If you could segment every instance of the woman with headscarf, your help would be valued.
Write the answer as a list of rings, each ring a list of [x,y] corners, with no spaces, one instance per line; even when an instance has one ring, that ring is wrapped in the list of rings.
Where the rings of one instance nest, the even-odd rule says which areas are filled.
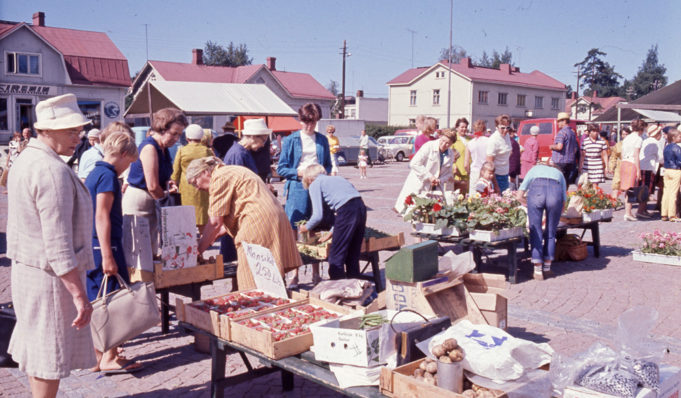
[[[198,189],[209,192],[209,220],[199,241],[198,248],[200,254],[212,245],[221,232],[227,232],[234,240],[238,254],[237,278],[238,290],[251,289],[256,287],[247,261],[242,243],[257,244],[270,250],[282,275],[286,272],[297,268],[303,264],[296,245],[295,235],[281,205],[259,176],[245,167],[224,165],[220,160],[212,156],[192,161],[186,171],[187,181]]]
[[[194,206],[196,223],[197,226],[201,232],[208,219],[207,211],[208,207],[208,194],[196,189],[187,182],[185,176],[187,167],[193,160],[213,155],[212,150],[201,142],[205,136],[202,127],[196,124],[191,124],[185,128],[185,136],[188,142],[185,146],[181,147],[176,153],[173,166],[173,172],[170,178],[178,186],[182,205]]]
[[[77,176],[59,156],[71,156],[79,142],[79,136],[84,126],[90,123],[79,110],[76,98],[72,93],[41,101],[35,108],[37,119],[34,126],[38,133],[37,138],[31,140],[14,163],[8,181],[7,257],[12,260],[11,277],[13,303],[16,314],[16,324],[7,350],[19,365],[19,369],[28,375],[33,397],[56,397],[61,379],[68,377],[72,369],[85,369],[94,366],[96,362],[89,325],[92,308],[85,289],[85,272],[93,268],[92,234],[93,208],[89,192]]]
[[[458,155],[458,153],[452,151],[451,147],[457,138],[456,133],[449,129],[444,129],[437,140],[427,142],[423,146],[412,159],[409,164],[411,170],[398,196],[394,206],[396,212],[401,213],[405,208],[405,201],[407,197],[413,193],[419,195],[439,188],[444,194],[447,188],[451,189],[454,183],[454,179],[452,171],[453,163]]]

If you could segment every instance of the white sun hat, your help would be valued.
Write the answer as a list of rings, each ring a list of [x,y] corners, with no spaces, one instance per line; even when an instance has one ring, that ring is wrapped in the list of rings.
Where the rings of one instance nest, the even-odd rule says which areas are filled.
[[[273,131],[268,128],[266,124],[264,119],[249,119],[244,122],[244,128],[241,135],[250,136],[265,135],[269,135]]]
[[[197,124],[191,124],[186,127],[185,131],[185,135],[187,139],[196,140],[200,140],[203,138],[204,134],[203,130],[201,126]]]
[[[38,103],[35,109],[37,121],[34,124],[34,128],[38,130],[56,130],[69,129],[83,126],[92,122],[83,115],[78,106],[75,94],[67,94],[59,96],[53,97]]]

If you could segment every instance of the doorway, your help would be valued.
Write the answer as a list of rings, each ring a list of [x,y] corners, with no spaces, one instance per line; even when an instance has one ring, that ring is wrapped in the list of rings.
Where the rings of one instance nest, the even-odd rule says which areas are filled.
[[[16,108],[16,130],[21,131],[27,127],[33,129],[34,119],[34,108],[33,103],[31,99],[19,99],[19,98],[15,100]]]

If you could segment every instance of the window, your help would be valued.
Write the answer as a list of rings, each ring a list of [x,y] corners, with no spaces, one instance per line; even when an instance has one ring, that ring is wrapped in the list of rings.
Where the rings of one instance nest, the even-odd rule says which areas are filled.
[[[409,127],[415,127],[415,119],[411,118],[413,119],[409,119],[408,122]]]
[[[478,94],[478,103],[481,104],[487,104],[488,102],[488,91],[479,91]]]
[[[520,107],[524,107],[526,102],[526,95],[519,95],[521,94],[517,95],[517,106]]]
[[[351,108],[349,111],[349,118],[351,119],[355,119],[356,115],[356,110],[355,108]]]
[[[434,89],[433,92],[433,105],[439,105],[440,103],[440,90],[438,89]]]
[[[446,71],[436,71],[435,75],[436,79],[441,79],[445,78],[446,73],[444,72]]]
[[[498,93],[498,105],[507,105],[507,98],[508,94],[506,93]]]
[[[8,124],[8,111],[7,98],[0,98],[0,130],[7,130],[9,129]]]
[[[40,54],[28,54],[24,53],[8,52],[6,61],[7,68],[6,72],[9,74],[40,75],[41,74],[40,61]]]
[[[559,98],[553,97],[551,101],[551,109],[554,110],[558,110],[559,108]]]
[[[539,135],[547,135],[552,134],[552,123],[550,122],[545,122],[543,123],[539,123],[538,125],[540,129]],[[523,127],[521,133],[522,136],[530,135],[530,129],[536,124],[528,124],[530,123],[523,125]]]
[[[78,105],[81,111],[87,119],[91,120],[93,128],[100,128],[101,124],[100,101],[82,100],[78,101]]]
[[[410,93],[410,106],[415,106],[416,104],[416,90],[411,90]]]
[[[535,109],[542,109],[543,107],[543,97],[541,96],[535,96]]]

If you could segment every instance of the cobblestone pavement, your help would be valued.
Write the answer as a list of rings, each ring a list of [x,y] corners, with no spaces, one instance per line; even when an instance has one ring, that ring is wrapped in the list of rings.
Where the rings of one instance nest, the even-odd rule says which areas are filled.
[[[681,268],[632,261],[631,251],[639,245],[639,233],[656,229],[679,231],[679,224],[652,221],[626,222],[622,220],[623,211],[615,212],[614,222],[601,224],[601,258],[594,258],[590,247],[588,258],[581,262],[554,263],[555,278],[539,282],[531,279],[532,268],[528,258],[521,253],[519,283],[509,286],[507,293],[508,298],[509,332],[516,336],[539,342],[548,342],[560,353],[572,354],[584,350],[594,341],[606,341],[613,336],[619,314],[632,306],[646,304],[658,309],[660,317],[653,336],[669,348],[665,362],[681,367],[681,313],[678,309],[681,297]],[[193,337],[183,334],[173,321],[170,334],[162,336],[159,328],[155,328],[125,345],[125,354],[143,363],[146,368],[133,375],[103,376],[86,371],[78,371],[62,381],[59,397],[195,397],[209,395],[210,357],[193,349]],[[362,194],[369,210],[368,225],[390,233],[404,232],[407,236],[411,227],[392,211],[392,206],[408,171],[408,164],[404,162],[377,166],[368,169],[368,179],[360,181],[356,168],[341,167],[341,174],[350,180]],[[231,387],[225,394],[231,397],[322,397],[339,395],[296,376],[294,391],[282,393],[279,373],[273,374]],[[27,378],[15,369],[0,369],[0,396],[22,397],[29,396]],[[10,265],[8,259],[0,258],[0,303],[10,301]],[[231,282],[224,279],[202,289],[202,295],[206,297],[231,290]],[[237,353],[228,356],[226,373],[230,375],[246,372]],[[499,269],[488,268],[492,272],[504,272],[505,257],[491,255],[490,259]],[[311,281],[311,270],[304,268],[300,278],[303,283]],[[381,253],[384,261],[391,253]],[[281,194],[282,184],[276,184]],[[590,239],[588,231],[585,238]]]

